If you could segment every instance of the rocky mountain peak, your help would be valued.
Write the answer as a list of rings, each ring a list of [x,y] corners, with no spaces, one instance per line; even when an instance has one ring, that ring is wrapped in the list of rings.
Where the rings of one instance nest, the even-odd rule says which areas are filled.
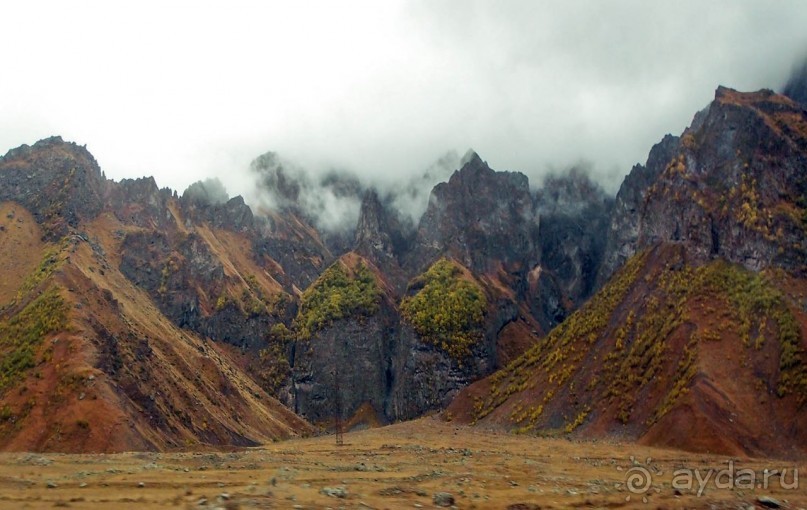
[[[376,190],[372,189],[365,192],[356,229],[353,251],[368,259],[383,271],[388,277],[390,281],[398,290],[402,290],[407,281],[400,266],[401,259],[411,247],[414,230],[414,226],[408,218],[401,218],[399,212],[394,210],[389,202],[383,203]]]
[[[57,239],[66,234],[70,227],[76,227],[82,219],[89,219],[97,215],[102,208],[107,184],[96,161],[85,147],[63,141],[61,137],[56,136],[39,141],[32,146],[25,145],[11,150],[0,159],[0,172],[3,178],[3,185],[0,189],[0,201],[14,201],[28,208],[45,227],[45,238]]]
[[[372,259],[392,258],[399,254],[403,249],[399,222],[383,206],[376,190],[372,189],[365,192],[361,207],[354,241],[355,251]],[[397,244],[393,238],[397,233],[399,238]]]
[[[497,260],[509,263],[524,263],[532,251],[532,237],[530,233],[534,219],[528,178],[519,172],[498,172],[493,170],[475,152],[460,169],[454,172],[448,182],[438,184],[432,191],[427,209],[419,224],[417,239],[418,251],[416,264],[421,265],[441,254],[450,255],[474,270],[484,272],[491,268],[490,264]]]
[[[566,173],[549,175],[544,180],[542,187],[535,191],[535,211],[539,225],[538,243],[541,268],[549,272],[565,297],[576,305],[587,299],[595,288],[596,275],[601,263],[606,238],[604,234],[607,228],[613,201],[598,184],[592,181],[585,169],[573,168]]]
[[[691,248],[690,255],[705,260],[716,255],[740,263],[753,270],[776,265],[789,270],[802,270],[807,252],[804,235],[805,225],[801,216],[805,177],[804,169],[807,164],[807,112],[791,100],[768,89],[745,94],[722,86],[701,122],[690,127],[681,137],[680,145],[653,185],[648,189],[640,226],[639,243],[647,246],[660,241],[686,242]]]

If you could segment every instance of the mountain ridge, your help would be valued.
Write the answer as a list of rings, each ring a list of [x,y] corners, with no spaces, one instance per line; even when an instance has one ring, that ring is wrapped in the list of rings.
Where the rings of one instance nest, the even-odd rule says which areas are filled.
[[[268,152],[252,165],[263,187],[275,193],[274,208],[252,208],[214,182],[193,184],[182,194],[158,187],[153,178],[108,181],[87,149],[55,137],[10,151],[0,159],[0,200],[7,215],[0,234],[10,245],[31,251],[31,261],[15,261],[13,249],[0,250],[8,280],[1,288],[0,331],[15,331],[25,342],[3,340],[0,352],[16,371],[0,394],[0,427],[6,448],[82,450],[98,431],[126,422],[116,442],[103,443],[108,451],[256,443],[333,428],[337,415],[352,426],[377,426],[448,408],[447,418],[533,433],[569,433],[586,437],[619,434],[652,444],[744,454],[802,455],[795,445],[804,438],[804,373],[807,254],[807,114],[799,104],[771,91],[744,93],[719,87],[712,102],[679,137],[667,135],[627,177],[613,199],[582,170],[548,178],[535,189],[523,173],[495,171],[472,150],[447,180],[433,187],[424,213],[416,222],[398,206],[401,198],[336,174],[316,183],[288,172],[293,167]],[[322,229],[328,199],[355,203],[355,217],[332,232]],[[765,423],[747,417],[767,414],[792,424],[773,439]],[[45,309],[64,310],[65,323],[36,322]],[[30,423],[40,423],[49,412],[62,417],[32,436]],[[682,426],[703,428],[701,441],[680,432]],[[726,366],[746,375],[727,387]],[[612,374],[608,385],[589,376],[599,369]],[[733,430],[734,440],[721,436],[721,427]],[[766,400],[749,402],[741,392]]]

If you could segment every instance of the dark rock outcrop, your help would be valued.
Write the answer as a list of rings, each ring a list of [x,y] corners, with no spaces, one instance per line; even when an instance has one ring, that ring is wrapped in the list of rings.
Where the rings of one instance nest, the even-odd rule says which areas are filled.
[[[447,183],[438,184],[432,191],[428,208],[420,221],[414,250],[409,259],[409,266],[421,270],[440,255],[451,256],[476,273],[484,273],[497,270],[497,262],[509,267],[527,268],[535,261],[535,251],[533,241],[537,227],[527,176],[516,172],[495,172],[477,154],[473,153],[468,158],[464,166],[453,174]]]
[[[439,347],[422,339],[400,314],[391,294],[384,294],[377,311],[369,317],[357,316],[334,321],[314,333],[310,339],[295,342],[293,359],[293,379],[288,402],[295,411],[316,424],[331,425],[336,415],[338,401],[342,418],[354,426],[392,422],[415,418],[426,412],[444,408],[461,389],[501,366],[502,349],[498,338],[505,325],[517,319],[519,312],[518,307],[512,300],[500,299],[487,308],[484,331],[469,353],[459,358]],[[342,259],[347,264],[358,264],[356,255],[351,254]],[[338,399],[336,393],[337,378],[339,387]]]
[[[445,408],[462,388],[500,368],[500,353],[497,344],[498,337],[504,326],[517,318],[518,310],[513,302],[506,300],[500,300],[489,307],[484,335],[481,341],[475,344],[470,355],[462,360],[454,359],[444,351],[424,342],[408,324],[402,323],[399,329],[393,353],[391,369],[393,376],[386,413],[392,420],[403,420],[415,418],[428,411]]]
[[[14,201],[26,207],[45,228],[45,237],[50,240],[57,240],[68,233],[69,228],[76,228],[80,222],[94,219],[104,207],[106,182],[96,161],[86,148],[73,143],[66,143],[58,136],[39,141],[32,146],[25,145],[9,151],[0,161],[0,172],[2,179],[0,190],[0,201]]]
[[[369,406],[373,413],[369,418],[376,423],[390,423],[392,418],[385,415],[385,408],[393,382],[393,375],[390,370],[392,347],[397,319],[394,309],[385,303],[377,314],[368,318],[353,318],[342,320],[319,332],[308,342],[298,342],[295,347],[293,386],[293,410],[315,423],[331,423],[336,416],[338,403],[341,407],[338,411],[344,419],[355,415],[364,406]],[[335,394],[338,380],[339,397]]]
[[[407,278],[399,263],[411,247],[415,232],[414,227],[386,204],[382,203],[376,190],[369,190],[365,193],[356,230],[353,251],[369,260],[382,270],[399,295],[403,291]]]
[[[535,206],[540,225],[537,242],[540,254],[542,270],[548,271],[562,290],[562,295],[570,301],[575,309],[596,290],[596,277],[601,265],[606,239],[604,233],[608,227],[613,202],[600,187],[589,178],[587,174],[573,168],[564,176],[549,176],[535,195]]]
[[[639,243],[645,247],[661,241],[686,242],[690,256],[702,261],[714,257],[722,257],[756,271],[774,265],[790,271],[805,271],[807,258],[807,240],[802,216],[807,162],[807,113],[791,100],[767,90],[745,94],[720,86],[711,105],[682,135],[680,146],[656,182],[649,188],[639,226]]]
[[[617,194],[610,219],[606,248],[597,278],[598,286],[605,283],[621,265],[636,253],[639,235],[640,219],[645,202],[645,196],[648,189],[657,179],[679,148],[679,138],[668,134],[652,148],[645,165],[635,165],[625,178]]]

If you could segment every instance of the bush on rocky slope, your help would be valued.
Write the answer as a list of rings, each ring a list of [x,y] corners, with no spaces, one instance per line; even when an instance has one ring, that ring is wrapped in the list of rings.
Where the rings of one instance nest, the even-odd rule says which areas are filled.
[[[293,322],[298,338],[302,340],[309,340],[312,334],[334,321],[351,316],[371,316],[379,310],[380,291],[374,275],[364,264],[359,264],[351,274],[340,261],[327,268],[322,274],[301,296],[299,313]]]
[[[481,338],[484,315],[487,304],[484,294],[477,284],[463,279],[459,268],[452,262],[446,259],[441,259],[432,265],[427,272],[410,283],[410,289],[420,288],[414,295],[404,298],[401,304],[402,315],[410,323],[423,340],[443,350],[456,359],[460,360],[469,354],[473,345]]]
[[[67,325],[67,307],[59,292],[58,288],[52,287],[31,302],[18,313],[6,321],[0,322],[0,351],[3,355],[0,361],[0,392],[6,389],[20,380],[20,374],[36,365],[36,350],[46,336],[52,333],[65,329]]]

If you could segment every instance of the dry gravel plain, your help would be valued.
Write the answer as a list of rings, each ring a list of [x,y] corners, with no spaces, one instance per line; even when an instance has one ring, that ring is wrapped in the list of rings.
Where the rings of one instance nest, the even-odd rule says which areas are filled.
[[[130,453],[110,455],[81,455],[0,453],[0,508],[56,508],[105,509],[186,508],[369,509],[438,508],[437,503],[463,509],[607,508],[760,508],[778,503],[783,508],[807,508],[807,465],[803,462],[744,460],[606,442],[587,442],[519,436],[454,426],[432,417],[401,424],[345,434],[345,445],[337,446],[332,436],[293,440],[245,450],[180,453]],[[800,489],[784,489],[781,483],[792,484],[793,472],[787,472],[785,480],[770,475],[767,488],[716,488],[712,479],[698,497],[696,479],[692,491],[673,489],[673,473],[682,468],[698,469],[705,477],[709,469],[724,470],[731,462],[736,473],[750,468],[762,478],[764,470],[798,469],[805,479]],[[646,494],[631,494],[625,483],[630,474],[640,474],[651,472],[652,484]]]

